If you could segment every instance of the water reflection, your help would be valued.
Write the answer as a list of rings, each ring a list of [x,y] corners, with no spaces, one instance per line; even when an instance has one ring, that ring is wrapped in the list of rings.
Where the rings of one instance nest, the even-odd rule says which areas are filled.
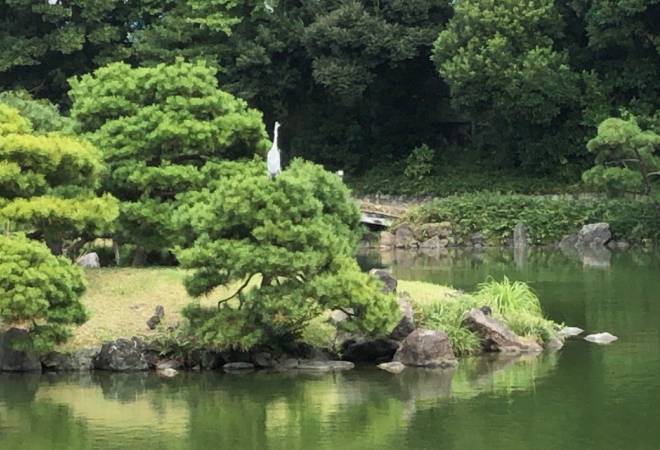
[[[420,411],[438,407],[450,400],[473,398],[482,394],[505,396],[517,391],[531,389],[554,369],[557,355],[543,355],[535,358],[508,356],[466,359],[454,370],[408,369],[398,376],[374,369],[362,369],[343,373],[316,375],[292,373],[232,375],[215,373],[185,374],[173,379],[163,379],[151,374],[114,374],[102,373],[55,375],[0,375],[0,433],[3,445],[11,442],[11,449],[64,449],[91,448],[102,442],[116,442],[128,449],[140,442],[163,446],[154,448],[207,448],[212,441],[215,448],[279,448],[278,440],[286,435],[286,448],[319,448],[324,441],[331,449],[344,439],[347,446],[355,448],[361,427],[381,430],[377,433],[383,441],[393,439],[390,433],[401,434]],[[24,433],[27,422],[52,435],[53,439]],[[364,444],[373,443],[372,435],[365,437]],[[57,436],[61,430],[68,430],[63,436]]]

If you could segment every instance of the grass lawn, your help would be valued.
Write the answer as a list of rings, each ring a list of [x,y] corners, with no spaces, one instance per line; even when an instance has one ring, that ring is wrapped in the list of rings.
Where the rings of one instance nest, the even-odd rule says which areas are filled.
[[[64,349],[79,348],[97,345],[105,341],[121,337],[146,336],[156,334],[147,328],[146,322],[152,316],[156,305],[163,305],[165,312],[163,324],[167,326],[176,324],[181,318],[180,311],[193,300],[186,292],[182,282],[186,275],[185,271],[173,268],[119,268],[86,270],[88,288],[82,300],[89,314],[89,321],[74,331],[74,337],[65,345]],[[230,290],[218,290],[218,298]],[[212,299],[203,299],[200,301],[212,303]]]
[[[121,337],[144,336],[154,335],[155,331],[149,330],[146,324],[158,304],[165,308],[164,326],[175,325],[181,318],[180,311],[193,300],[186,292],[182,282],[186,275],[185,271],[174,268],[119,268],[117,269],[99,269],[86,271],[88,288],[82,300],[90,316],[89,321],[74,331],[74,336],[61,350],[80,348],[98,345],[106,341]],[[457,293],[453,289],[428,283],[408,281],[399,281],[399,291],[408,293],[419,306],[435,300],[454,297]],[[219,289],[211,298],[199,300],[203,303],[213,304],[215,299],[222,298],[234,292],[229,289]]]

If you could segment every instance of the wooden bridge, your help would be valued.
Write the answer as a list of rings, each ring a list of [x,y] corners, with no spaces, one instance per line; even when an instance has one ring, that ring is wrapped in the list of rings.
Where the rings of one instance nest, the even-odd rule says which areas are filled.
[[[361,216],[361,222],[370,228],[375,229],[382,229],[391,227],[396,221],[402,217],[405,211],[398,208],[388,207],[363,201],[360,202]]]

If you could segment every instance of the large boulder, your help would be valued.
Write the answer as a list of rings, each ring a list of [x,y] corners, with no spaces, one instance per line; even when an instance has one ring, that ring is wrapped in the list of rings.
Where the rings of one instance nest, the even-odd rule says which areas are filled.
[[[395,231],[395,247],[400,248],[416,248],[418,245],[418,241],[416,240],[414,230],[410,224],[405,223],[397,227]]]
[[[125,372],[138,371],[145,371],[149,369],[149,365],[145,353],[145,344],[139,339],[134,337],[130,340],[121,338],[113,342],[108,342],[103,345],[100,351],[93,359],[93,365],[95,369],[100,370]]]
[[[387,294],[396,292],[398,282],[391,274],[389,271],[381,269],[373,269],[369,272],[372,277],[380,280],[383,285],[382,291]]]
[[[428,223],[420,225],[416,228],[415,233],[416,237],[421,241],[427,240],[435,237],[439,239],[445,239],[452,236],[452,224],[449,222],[441,222],[437,223]]]
[[[447,335],[443,332],[423,329],[417,329],[404,339],[393,358],[394,362],[399,362],[407,366],[426,367],[451,367],[456,365],[456,359]]]
[[[463,325],[467,328],[475,333],[480,337],[481,345],[483,350],[489,352],[497,351],[502,352],[538,352],[542,351],[542,347],[536,342],[525,340],[513,332],[502,322],[486,314],[480,309],[474,308],[466,313],[463,318]]]
[[[359,363],[369,362],[370,363],[377,362],[375,363],[391,361],[395,353],[399,347],[399,342],[393,339],[381,338],[375,339],[359,338],[346,341],[342,344],[341,349],[342,359],[349,361]]]
[[[609,224],[604,222],[602,223],[588,224],[583,226],[579,232],[577,238],[576,247],[601,247],[607,244],[611,240],[612,236]]]
[[[49,371],[65,372],[70,371],[90,371],[93,367],[93,360],[99,352],[99,348],[86,348],[70,353],[50,352],[42,357],[41,361],[43,368]]]
[[[15,346],[27,345],[29,342],[29,336],[28,331],[16,328],[12,328],[0,336],[0,371],[19,372],[26,372],[41,371],[42,366],[39,358],[35,353],[16,349]]]
[[[77,259],[77,264],[82,267],[89,269],[101,268],[100,259],[97,253],[92,252],[84,255]]]
[[[384,248],[392,248],[395,246],[396,242],[396,236],[392,233],[388,231],[384,231],[380,233],[379,247]]]
[[[400,320],[390,334],[389,338],[400,342],[407,337],[407,336],[415,330],[414,312],[411,304],[408,298],[401,296],[397,300],[399,306]]]
[[[419,246],[419,248],[424,249],[440,249],[447,248],[449,244],[449,240],[445,238],[441,238],[437,236],[431,238],[422,242]]]

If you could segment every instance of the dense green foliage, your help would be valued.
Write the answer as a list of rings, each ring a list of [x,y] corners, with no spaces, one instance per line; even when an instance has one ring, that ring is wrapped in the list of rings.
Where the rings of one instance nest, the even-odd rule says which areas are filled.
[[[195,305],[187,310],[192,328],[202,342],[219,347],[250,348],[261,343],[281,343],[298,337],[308,322],[327,310],[340,309],[346,311],[361,330],[370,333],[387,332],[393,321],[398,307],[393,298],[380,293],[376,281],[360,271],[353,256],[359,235],[359,216],[357,208],[339,177],[324,170],[319,166],[295,159],[288,168],[274,180],[267,177],[261,160],[250,163],[228,162],[207,168],[213,175],[207,189],[184,196],[185,202],[176,215],[182,234],[189,241],[176,253],[183,267],[195,271],[186,283],[187,291],[193,296],[212,295],[217,286],[240,285],[232,297],[219,300],[217,308],[207,309]]]
[[[604,221],[609,223],[615,239],[622,239],[638,243],[645,239],[657,240],[660,236],[657,224],[659,219],[657,205],[650,200],[618,199],[581,199],[565,196],[556,198],[513,194],[485,193],[478,193],[449,197],[432,201],[410,212],[410,220],[419,223],[450,221],[454,227],[454,235],[464,238],[475,232],[482,232],[490,245],[500,245],[510,240],[517,223],[524,223],[528,228],[531,241],[535,244],[548,244],[559,241],[566,235],[576,233],[584,224]]]
[[[19,115],[16,110],[0,103],[0,222],[5,229],[24,231],[34,238],[45,241],[51,249],[59,255],[67,245],[73,257],[79,244],[97,236],[102,236],[110,230],[118,213],[118,206],[115,199],[108,195],[98,196],[94,192],[98,186],[103,168],[100,152],[87,142],[76,138],[53,133],[45,135],[33,134],[30,122]]]
[[[64,258],[53,256],[46,246],[21,236],[12,236],[0,235],[0,318],[5,324],[29,327],[32,346],[39,351],[47,350],[56,344],[64,342],[70,335],[68,327],[75,324],[82,324],[86,319],[86,314],[79,300],[85,288],[82,270]]]
[[[478,337],[462,325],[464,314],[471,309],[486,306],[491,308],[493,316],[501,320],[509,326],[513,332],[521,336],[534,338],[541,344],[557,334],[559,328],[551,321],[544,318],[539,299],[527,284],[519,281],[512,282],[505,276],[502,281],[490,279],[479,285],[477,292],[431,302],[422,306],[419,312],[421,322],[426,327],[443,331],[447,334],[455,352],[460,355],[474,354],[480,350],[480,343]]]
[[[622,107],[636,115],[654,115],[660,98],[660,2],[656,0],[613,0],[589,2],[566,0],[537,0],[521,3],[514,0],[464,0],[457,2],[434,0],[332,0],[314,3],[289,0],[132,0],[123,2],[71,0],[37,4],[27,0],[3,0],[0,9],[0,90],[21,87],[66,106],[65,89],[68,76],[86,74],[112,61],[151,66],[175,62],[177,57],[203,60],[216,68],[221,87],[264,113],[268,123],[278,119],[283,123],[283,143],[290,156],[300,156],[356,176],[376,166],[395,167],[423,143],[434,150],[440,162],[452,166],[459,160],[461,172],[481,171],[497,174],[503,170],[575,182],[592,161],[584,146],[598,124],[607,117],[617,117]],[[428,182],[417,186],[428,191]],[[370,182],[365,187],[380,188]]]
[[[26,91],[8,91],[4,92],[0,92],[0,102],[15,109],[25,118],[29,120],[35,133],[43,134],[51,132],[72,132],[74,127],[74,122],[69,118],[61,114],[57,106],[47,100],[36,100]]]
[[[657,194],[657,182],[660,178],[660,134],[660,129],[656,130],[651,129],[642,131],[634,117],[627,120],[611,118],[606,120],[598,127],[598,135],[588,142],[588,150],[596,155],[594,167],[583,174],[583,179],[586,184],[610,194],[619,194],[626,193]]]
[[[177,205],[177,194],[202,187],[205,177],[200,169],[210,163],[226,159],[251,157],[256,153],[264,153],[268,146],[265,130],[260,113],[247,107],[246,103],[219,89],[214,71],[203,63],[193,64],[178,60],[172,65],[159,65],[153,68],[134,68],[122,63],[113,64],[71,82],[72,115],[82,132],[88,133],[89,138],[102,149],[110,172],[105,183],[106,189],[122,201],[117,241],[138,246],[135,263],[140,265],[148,252],[165,249],[172,245],[171,213]]]

